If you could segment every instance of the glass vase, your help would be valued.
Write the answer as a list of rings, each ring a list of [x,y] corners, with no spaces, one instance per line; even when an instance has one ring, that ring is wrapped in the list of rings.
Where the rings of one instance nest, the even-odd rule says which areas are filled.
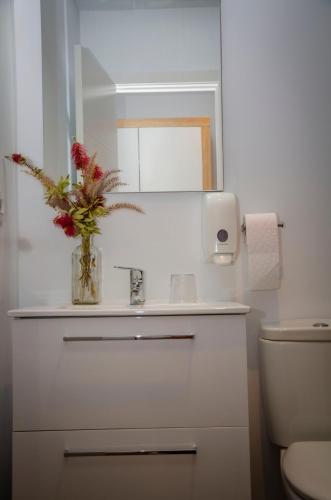
[[[80,245],[76,247],[72,254],[72,304],[98,304],[101,300],[101,267],[102,263],[101,258],[101,252],[98,248],[94,246],[92,236],[82,237]]]

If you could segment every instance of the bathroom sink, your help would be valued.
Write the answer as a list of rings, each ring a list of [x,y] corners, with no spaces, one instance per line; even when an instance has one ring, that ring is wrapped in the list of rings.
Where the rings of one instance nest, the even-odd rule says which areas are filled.
[[[234,302],[207,302],[185,303],[147,302],[143,305],[111,304],[106,303],[97,305],[75,305],[51,306],[33,307],[25,308],[9,311],[9,316],[14,317],[45,317],[96,316],[143,316],[184,315],[219,314],[244,314],[248,313],[250,309],[248,306]]]

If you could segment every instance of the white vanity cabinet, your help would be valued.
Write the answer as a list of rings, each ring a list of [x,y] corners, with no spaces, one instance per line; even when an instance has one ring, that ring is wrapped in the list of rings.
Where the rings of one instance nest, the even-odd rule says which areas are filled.
[[[25,317],[23,311],[15,311],[12,323],[13,339],[13,500],[132,500],[250,500],[245,314],[217,314],[158,316],[129,316],[80,317],[76,314],[64,317],[33,316]]]

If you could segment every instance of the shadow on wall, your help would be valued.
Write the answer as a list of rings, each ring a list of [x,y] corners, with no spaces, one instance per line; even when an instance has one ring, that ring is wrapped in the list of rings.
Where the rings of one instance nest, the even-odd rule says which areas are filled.
[[[11,500],[11,425],[11,414],[6,410],[11,407],[11,392],[9,386],[6,387],[1,387],[0,392],[0,469],[0,498],[3,500]]]
[[[249,407],[251,455],[252,471],[252,498],[255,500],[286,500],[282,487],[279,464],[280,457],[278,448],[270,443],[267,432],[263,406],[259,365],[259,351],[258,340],[260,333],[260,324],[267,316],[266,309],[261,302],[268,300],[272,311],[279,311],[278,297],[276,291],[264,292],[255,292],[247,291],[245,294],[244,302],[250,304],[252,308],[250,313],[247,317],[247,345],[248,379]],[[261,484],[261,478],[258,472],[263,470],[264,484]]]

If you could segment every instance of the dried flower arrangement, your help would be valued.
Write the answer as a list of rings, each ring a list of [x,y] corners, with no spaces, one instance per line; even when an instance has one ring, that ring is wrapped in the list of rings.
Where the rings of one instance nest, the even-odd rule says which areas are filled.
[[[104,171],[96,162],[96,154],[90,157],[82,144],[74,142],[71,152],[74,165],[81,173],[82,181],[72,185],[70,176],[61,177],[57,183],[45,174],[44,170],[36,166],[29,158],[17,153],[11,155],[6,158],[23,167],[24,171],[39,180],[44,188],[46,204],[53,208],[57,213],[53,221],[55,225],[61,227],[67,237],[82,237],[81,273],[79,278],[83,289],[87,289],[95,296],[95,284],[92,278],[93,259],[91,259],[91,236],[101,233],[97,222],[98,218],[107,216],[120,209],[127,209],[142,213],[142,209],[134,204],[126,203],[119,203],[107,204],[105,194],[112,192],[119,186],[125,185],[120,181],[119,170],[110,170]]]

